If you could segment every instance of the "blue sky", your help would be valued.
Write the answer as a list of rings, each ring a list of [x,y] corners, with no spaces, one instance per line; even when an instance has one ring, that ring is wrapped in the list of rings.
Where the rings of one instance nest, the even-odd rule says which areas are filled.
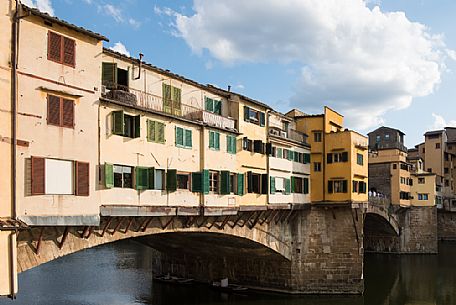
[[[68,21],[105,35],[111,40],[106,47],[111,47],[120,42],[133,57],[142,51],[145,61],[205,84],[209,83],[225,88],[230,84],[233,90],[264,102],[285,113],[294,106],[308,113],[317,113],[327,104],[346,116],[346,125],[365,133],[381,125],[398,128],[406,132],[406,145],[410,147],[422,141],[424,131],[451,125],[456,127],[456,108],[453,100],[456,95],[456,28],[454,20],[455,0],[344,0],[189,0],[173,1],[151,0],[23,0]]]

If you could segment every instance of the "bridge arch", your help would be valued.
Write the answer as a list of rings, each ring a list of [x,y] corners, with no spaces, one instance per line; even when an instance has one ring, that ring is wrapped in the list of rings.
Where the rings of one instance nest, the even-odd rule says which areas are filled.
[[[397,215],[389,213],[387,207],[370,203],[365,213],[363,229],[364,235],[364,248],[365,252],[386,252],[388,253],[400,251],[400,241],[401,227]]]
[[[249,214],[236,225],[231,218],[203,217],[103,217],[99,227],[35,227],[19,233],[17,250],[18,256],[18,272],[24,271],[66,255],[90,248],[120,240],[134,238],[159,250],[163,250],[163,236],[177,245],[185,246],[178,237],[184,236],[191,239],[194,243],[200,240],[212,241],[212,247],[220,247],[225,243],[231,245],[233,249],[236,244],[243,249],[249,249],[252,254],[277,256],[280,260],[291,261],[291,253],[289,241],[277,229],[271,231],[265,218],[261,221],[252,221],[256,218]],[[187,243],[188,249],[192,249],[191,244]],[[218,244],[213,243],[216,239]]]

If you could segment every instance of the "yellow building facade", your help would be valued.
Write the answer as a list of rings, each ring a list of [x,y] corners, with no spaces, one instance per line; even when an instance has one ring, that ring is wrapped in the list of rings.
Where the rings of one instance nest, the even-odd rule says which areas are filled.
[[[315,115],[307,115],[295,109],[286,114],[295,119],[297,130],[309,135],[308,141],[311,148],[311,199],[313,203],[329,203],[333,202],[342,203],[367,202],[368,198],[367,193],[368,178],[367,157],[367,138],[359,133],[349,130],[343,128],[343,116],[326,106],[323,114]]]

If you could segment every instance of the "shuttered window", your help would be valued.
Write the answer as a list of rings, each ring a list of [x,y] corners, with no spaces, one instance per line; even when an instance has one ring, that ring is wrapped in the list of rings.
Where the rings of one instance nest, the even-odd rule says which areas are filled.
[[[218,132],[213,131],[209,131],[209,148],[210,148],[214,150],[220,150],[220,133]]]
[[[147,120],[147,128],[148,132],[147,133],[147,137],[148,141],[153,142],[161,143],[165,143],[165,124],[161,122],[151,120]]]
[[[167,173],[166,174],[166,190],[170,192],[173,192],[177,190],[177,170],[173,169],[168,169]]]
[[[223,195],[230,194],[230,172],[228,171],[221,171],[220,188],[220,193]]]
[[[271,175],[270,180],[270,194],[275,194],[276,189],[275,186],[275,177],[272,177]]]
[[[237,193],[236,194],[241,196],[244,195],[245,184],[244,179],[245,181],[245,174],[241,173],[240,172],[237,176],[237,190],[236,188]]]
[[[231,135],[227,135],[227,151],[228,153],[235,154],[236,152],[236,137]]]
[[[205,97],[205,110],[216,114],[221,115],[222,109],[222,105],[221,101],[212,99],[212,98]]]
[[[113,188],[114,186],[114,177],[113,164],[105,163],[104,167],[105,185],[106,188]]]
[[[143,167],[136,167],[135,169],[135,173],[136,189],[138,190],[142,190],[149,189],[149,182],[150,178],[149,173],[150,175],[149,168]]]
[[[89,167],[89,163],[83,162],[78,162],[77,160],[76,165],[76,187],[75,194],[78,196],[89,196]]]
[[[181,115],[181,89],[167,84],[163,84],[162,86],[163,108],[164,112],[176,115]]]
[[[133,116],[125,114],[121,111],[112,111],[112,133],[118,135],[133,138],[140,138],[140,130],[141,116],[139,115]]]
[[[175,129],[175,143],[177,147],[190,148],[192,147],[192,131],[188,129],[181,128],[176,126]]]
[[[32,195],[40,195],[45,194],[45,159],[40,157],[32,157],[31,160],[31,182],[32,186],[31,191]]]
[[[48,59],[68,66],[75,67],[75,40],[68,38],[56,33],[49,31],[48,34]]]
[[[72,100],[48,94],[47,99],[48,100],[47,105],[47,124],[52,125],[63,127],[74,128],[74,101]]]

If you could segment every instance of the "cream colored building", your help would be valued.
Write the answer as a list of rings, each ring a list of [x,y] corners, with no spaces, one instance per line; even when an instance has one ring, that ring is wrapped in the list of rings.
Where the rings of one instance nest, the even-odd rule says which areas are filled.
[[[270,178],[269,200],[269,204],[277,205],[292,204],[301,204],[310,203],[310,147],[307,141],[307,135],[296,130],[295,121],[285,115],[272,111],[269,114],[269,141],[267,154],[269,155],[268,160],[268,170]]]

